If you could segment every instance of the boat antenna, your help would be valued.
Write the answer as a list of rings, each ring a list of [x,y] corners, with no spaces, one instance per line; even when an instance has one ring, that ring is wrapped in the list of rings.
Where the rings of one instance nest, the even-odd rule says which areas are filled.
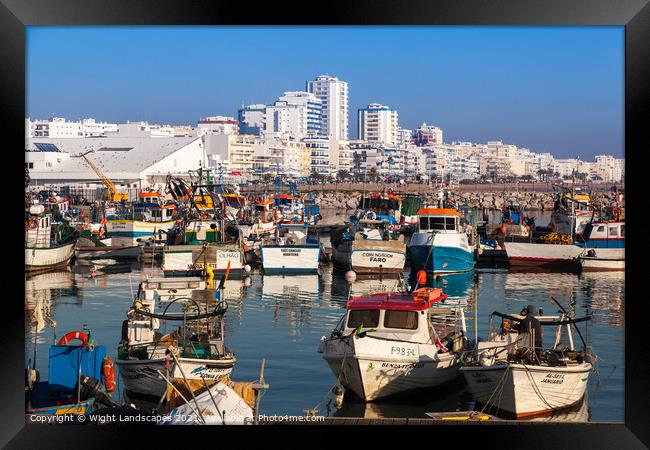
[[[586,352],[587,346],[586,342],[581,333],[579,329],[573,321],[571,323],[578,334],[583,344],[583,348]],[[563,313],[567,315],[569,318],[569,314],[565,308],[552,296],[551,295],[551,299],[559,306]]]

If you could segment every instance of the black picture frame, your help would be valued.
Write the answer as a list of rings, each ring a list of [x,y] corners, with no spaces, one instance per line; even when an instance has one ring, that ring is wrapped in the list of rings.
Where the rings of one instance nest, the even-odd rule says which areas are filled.
[[[2,226],[5,288],[3,330],[5,337],[0,349],[1,395],[0,445],[16,448],[59,447],[81,444],[88,448],[97,443],[103,447],[130,444],[123,433],[133,427],[113,425],[99,426],[71,426],[25,425],[24,412],[24,360],[24,312],[18,302],[24,291],[21,262],[20,236],[24,233],[15,217],[23,207],[20,197],[12,191],[22,181],[25,105],[25,26],[33,25],[349,25],[625,25],[625,155],[633,162],[626,164],[626,203],[639,206],[643,201],[642,169],[647,145],[644,122],[650,103],[650,7],[647,0],[545,0],[447,0],[443,1],[409,0],[396,1],[372,0],[350,2],[333,0],[310,12],[309,4],[284,2],[244,3],[201,0],[185,1],[156,0],[118,1],[84,0],[0,0],[0,53],[4,68],[0,72],[0,86],[2,90],[5,137],[10,139],[4,151],[12,168],[6,172],[7,199],[11,200]],[[650,444],[648,410],[650,391],[648,384],[649,364],[645,353],[647,317],[643,286],[644,254],[648,253],[644,244],[627,247],[626,291],[630,292],[625,309],[625,424],[574,424],[460,425],[409,428],[408,435],[381,428],[365,428],[372,434],[387,432],[406,438],[401,445],[433,445],[442,436],[451,436],[451,443],[494,447],[561,448],[643,448]],[[309,445],[317,429],[335,438],[336,430],[311,425],[290,428],[294,441]],[[635,242],[644,242],[641,206],[627,213],[628,235]],[[145,431],[137,445],[158,445],[157,440],[170,438],[169,426]],[[381,445],[382,440],[351,439],[331,439],[329,445]],[[225,430],[206,426],[200,433],[221,438]],[[286,431],[288,427],[256,427],[255,432]],[[229,426],[228,433],[250,433],[249,428]],[[188,431],[172,427],[174,437]],[[417,428],[424,436],[412,437]],[[187,441],[197,446],[199,440]]]

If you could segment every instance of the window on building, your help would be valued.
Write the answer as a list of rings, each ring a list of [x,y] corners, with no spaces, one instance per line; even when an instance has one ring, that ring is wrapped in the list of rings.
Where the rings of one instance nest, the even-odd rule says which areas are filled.
[[[349,314],[347,324],[348,328],[357,328],[360,326],[363,328],[370,328],[377,327],[379,323],[379,310],[360,310],[351,310]]]
[[[384,327],[387,328],[404,329],[413,330],[417,329],[418,325],[418,315],[417,311],[389,311],[391,310],[385,312],[384,319]]]

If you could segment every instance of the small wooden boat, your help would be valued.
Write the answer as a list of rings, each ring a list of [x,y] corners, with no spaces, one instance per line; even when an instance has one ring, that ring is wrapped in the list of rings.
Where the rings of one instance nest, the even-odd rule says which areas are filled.
[[[595,358],[587,349],[585,343],[582,351],[575,351],[572,329],[576,324],[590,318],[572,319],[563,314],[556,316],[536,316],[542,326],[556,326],[553,345],[548,348],[534,348],[529,333],[519,333],[514,325],[523,319],[522,315],[510,315],[492,312],[491,321],[495,317],[502,319],[501,326],[498,330],[491,325],[488,341],[479,342],[473,357],[461,369],[475,401],[490,411],[495,410],[500,414],[517,419],[542,415],[578,405],[583,399]],[[560,341],[565,330],[569,345]]]
[[[329,337],[322,336],[318,350],[327,362],[341,384],[363,400],[370,401],[397,396],[416,389],[436,387],[456,378],[459,373],[461,353],[465,346],[463,309],[446,307],[440,304],[448,297],[439,289],[421,288],[411,294],[399,292],[364,295],[350,299],[346,306],[346,312],[339,325]]]
[[[25,405],[27,415],[59,415],[63,414],[82,415],[88,415],[98,403],[108,406],[117,406],[108,394],[107,388],[114,389],[114,371],[110,376],[107,367],[106,348],[102,345],[92,345],[89,341],[89,334],[79,331],[65,334],[58,343],[49,347],[49,381],[40,381],[40,374],[33,368],[28,368],[26,372]],[[77,338],[82,341],[82,345],[68,345]],[[111,381],[107,382],[107,375]]]

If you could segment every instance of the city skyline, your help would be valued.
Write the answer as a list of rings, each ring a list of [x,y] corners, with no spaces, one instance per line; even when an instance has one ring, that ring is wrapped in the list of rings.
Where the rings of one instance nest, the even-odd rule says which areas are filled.
[[[306,82],[326,73],[349,83],[349,138],[357,138],[357,110],[377,102],[399,111],[399,126],[413,130],[423,122],[443,128],[446,142],[459,141],[485,142],[497,140],[566,158],[578,156],[590,159],[600,153],[623,156],[623,28],[615,27],[160,27],[27,27],[27,115],[33,118],[60,116],[75,120],[86,116],[109,122],[143,121],[195,125],[199,118],[214,115],[236,116],[241,104],[272,103],[286,91],[306,90]],[[304,35],[309,35],[309,52],[298,50],[306,48]],[[229,40],[226,47],[220,38]]]

